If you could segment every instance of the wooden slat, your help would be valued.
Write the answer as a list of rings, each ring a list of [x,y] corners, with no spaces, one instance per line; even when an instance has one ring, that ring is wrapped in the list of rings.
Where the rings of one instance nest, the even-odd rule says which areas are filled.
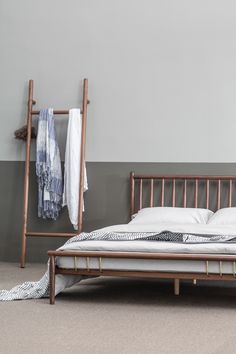
[[[77,233],[62,233],[56,232],[52,233],[48,232],[37,232],[31,231],[33,232],[28,231],[26,234],[27,237],[70,237],[68,238],[78,235],[78,231]]]
[[[162,182],[161,193],[161,206],[164,207],[165,197],[165,180],[166,179],[162,178]]]
[[[143,192],[143,181],[144,180],[140,179],[139,192],[139,209],[142,209]]]
[[[196,179],[195,182],[195,189],[194,200],[194,204],[195,208],[198,208],[198,192],[199,180]]]
[[[130,220],[132,219],[132,215],[134,214],[135,196],[135,187],[134,172],[131,172],[130,175]]]
[[[176,197],[176,182],[174,177],[172,184],[173,182],[172,195],[172,207],[175,207]]]
[[[154,191],[154,181],[155,180],[151,179],[150,188],[150,207],[153,207],[153,203],[154,195],[153,197]]]
[[[217,193],[217,209],[220,209],[221,201],[221,181],[219,178],[218,182]]]
[[[231,207],[232,207],[232,181],[230,178],[229,185],[229,195],[228,206]]]
[[[177,278],[175,278],[174,281],[174,293],[175,295],[179,295],[180,289],[180,280]]]
[[[185,178],[184,183],[184,190],[183,201],[183,205],[185,209],[187,205],[187,181]]]
[[[69,110],[53,110],[53,114],[60,115],[67,115],[69,114]],[[32,113],[32,115],[38,115],[40,114],[40,110],[33,110]]]
[[[206,182],[206,207],[208,210],[209,206],[209,179],[207,179]]]

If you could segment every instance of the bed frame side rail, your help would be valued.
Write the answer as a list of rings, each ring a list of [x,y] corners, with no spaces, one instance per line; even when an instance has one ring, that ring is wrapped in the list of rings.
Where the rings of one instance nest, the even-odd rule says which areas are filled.
[[[55,303],[55,274],[74,275],[109,276],[130,277],[142,277],[153,278],[174,279],[174,291],[176,295],[179,295],[180,279],[207,280],[211,280],[236,281],[236,255],[198,254],[163,253],[128,252],[116,252],[86,251],[47,251],[50,259],[49,273],[50,275],[50,305]],[[102,258],[137,259],[164,260],[193,260],[203,262],[205,262],[205,273],[178,272],[148,271],[133,271],[111,270],[102,269]],[[56,257],[70,257],[74,258],[74,268],[70,269],[60,268],[56,267]],[[209,272],[209,262],[219,262],[219,274]],[[83,268],[81,269],[77,267],[77,259],[80,257],[85,257],[87,261],[87,269]],[[232,262],[232,274],[224,274],[223,269],[223,262]],[[99,268],[94,269],[89,266],[90,262],[90,258],[97,258],[99,261]]]

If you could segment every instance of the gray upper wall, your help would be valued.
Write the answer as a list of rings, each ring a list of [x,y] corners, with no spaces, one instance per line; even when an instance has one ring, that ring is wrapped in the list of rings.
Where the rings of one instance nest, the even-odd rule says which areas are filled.
[[[51,106],[57,108],[75,107],[81,101],[82,77],[89,77],[89,92],[91,103],[89,109],[87,139],[87,161],[218,162],[235,162],[236,158],[235,130],[236,126],[236,2],[232,0],[138,0],[88,0],[49,0],[34,1],[30,0],[0,0],[0,7],[0,115],[1,119],[0,142],[0,160],[24,160],[24,144],[13,139],[13,131],[24,123],[26,113],[27,91],[27,83],[30,78],[35,79],[35,97],[38,102],[38,108]],[[60,120],[58,129],[61,142],[65,139],[66,121]]]

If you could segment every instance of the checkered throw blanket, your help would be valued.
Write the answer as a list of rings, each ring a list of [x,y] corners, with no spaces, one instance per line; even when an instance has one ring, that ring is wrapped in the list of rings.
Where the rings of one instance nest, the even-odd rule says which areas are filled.
[[[138,241],[156,241],[182,243],[221,243],[236,242],[236,237],[224,235],[205,235],[189,234],[177,233],[166,231],[159,233],[130,232],[126,233],[103,231],[96,231],[89,233],[83,233],[68,240],[59,250],[68,249],[68,245],[71,244],[70,250],[76,249],[75,244],[82,241],[92,241],[96,240],[107,241],[130,241],[134,240]],[[49,269],[38,282],[26,282],[17,286],[10,290],[0,290],[0,301],[35,299],[41,298],[49,296]],[[82,279],[87,277],[82,276],[78,276],[74,282],[69,285],[70,286],[78,282]],[[56,283],[57,281],[57,275],[56,277]]]
[[[62,194],[63,190],[62,183],[62,176],[60,155],[59,148],[56,137],[54,122],[53,109],[49,108],[50,109],[44,109],[40,111],[38,122],[38,130],[36,146],[36,173],[38,181],[38,216],[45,218],[55,219],[57,218],[62,207]]]

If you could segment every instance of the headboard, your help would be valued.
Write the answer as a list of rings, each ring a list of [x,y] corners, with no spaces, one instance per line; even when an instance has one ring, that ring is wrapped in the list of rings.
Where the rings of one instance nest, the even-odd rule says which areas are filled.
[[[130,217],[139,210],[144,207],[165,206],[180,207],[209,208],[214,211],[224,207],[231,207],[236,204],[236,185],[236,176],[205,176],[183,175],[135,175],[133,171],[130,174],[130,188],[131,192],[130,197]]]

